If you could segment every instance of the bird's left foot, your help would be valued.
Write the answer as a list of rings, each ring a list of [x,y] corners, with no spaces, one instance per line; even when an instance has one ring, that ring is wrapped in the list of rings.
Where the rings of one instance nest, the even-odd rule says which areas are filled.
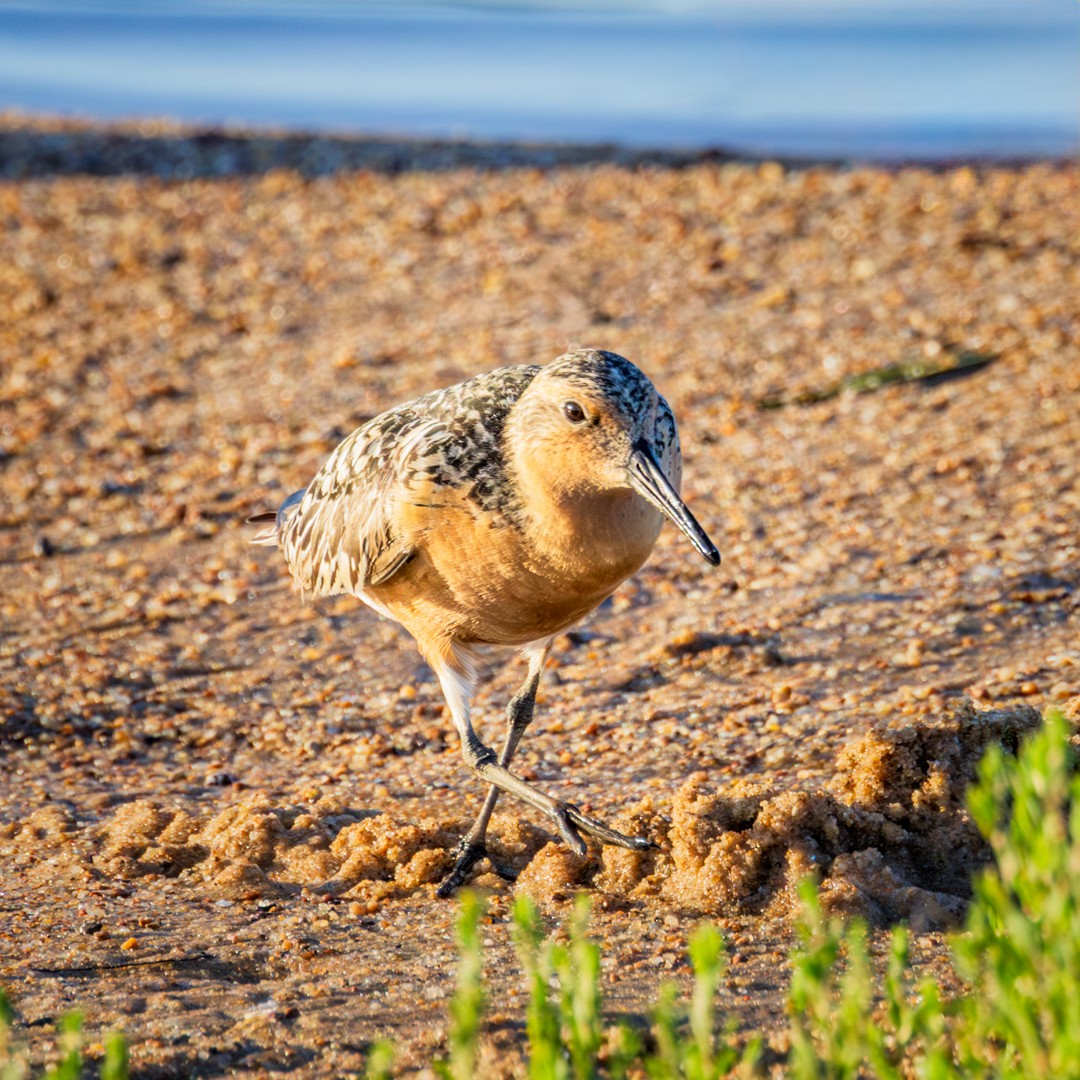
[[[439,885],[435,895],[440,898],[448,898],[465,884],[476,864],[486,858],[494,872],[506,881],[515,881],[519,873],[516,869],[491,858],[484,842],[469,842],[463,838],[458,847],[458,857],[452,869]]]

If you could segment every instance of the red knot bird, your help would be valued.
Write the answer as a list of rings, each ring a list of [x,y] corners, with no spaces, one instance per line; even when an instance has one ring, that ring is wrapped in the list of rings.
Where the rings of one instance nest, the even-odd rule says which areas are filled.
[[[588,349],[565,354],[546,366],[504,367],[391,409],[360,427],[338,446],[307,488],[290,496],[276,513],[251,519],[275,521],[256,541],[280,546],[300,590],[320,597],[348,592],[407,629],[438,678],[468,766],[490,786],[479,817],[459,845],[456,864],[438,889],[441,896],[452,893],[486,854],[485,834],[500,791],[510,792],[548,817],[569,849],[585,854],[584,833],[603,843],[641,851],[654,846],[646,839],[622,834],[516,776],[508,766],[533,716],[537,686],[553,639],[592,611],[647,560],[667,516],[710,564],[719,564],[720,554],[680,497],[681,456],[674,414],[648,378],[631,362],[611,352]],[[528,676],[508,705],[505,740],[498,756],[477,737],[470,715],[480,645],[507,647],[527,659]]]

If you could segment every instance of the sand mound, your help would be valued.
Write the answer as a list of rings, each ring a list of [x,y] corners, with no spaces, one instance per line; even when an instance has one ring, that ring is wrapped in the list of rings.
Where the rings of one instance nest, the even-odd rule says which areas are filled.
[[[396,823],[389,815],[347,808],[332,799],[323,799],[310,808],[273,806],[265,797],[255,796],[201,822],[184,810],[168,810],[148,799],[126,804],[96,831],[99,848],[92,866],[107,876],[129,880],[152,875],[178,877],[212,886],[216,893],[240,899],[289,894],[306,888],[337,896],[381,900],[393,895],[406,895],[440,880],[450,867],[453,849],[466,823],[459,821],[413,824]],[[497,820],[499,839],[492,843],[492,853],[502,861],[518,867],[547,840],[539,830],[509,819]]]
[[[1028,707],[980,712],[968,703],[947,720],[897,730],[872,730],[841,752],[832,781],[816,791],[783,790],[762,782],[737,780],[717,790],[700,781],[688,782],[676,795],[667,832],[649,807],[622,820],[622,828],[645,825],[664,851],[646,856],[610,849],[603,852],[603,868],[592,883],[598,888],[643,897],[656,895],[674,905],[706,912],[788,914],[796,903],[796,886],[807,873],[820,876],[824,906],[882,923],[904,917],[924,926],[952,924],[962,913],[970,891],[971,873],[988,859],[988,850],[965,809],[964,794],[987,744],[997,742],[1014,752],[1021,738],[1040,724],[1038,711]]]
[[[827,908],[862,915],[879,924],[904,917],[924,926],[949,925],[963,913],[972,873],[989,855],[966,811],[963,796],[986,745],[996,741],[1012,751],[1041,720],[1032,707],[979,712],[967,704],[946,720],[894,730],[872,730],[843,750],[830,783],[816,790],[783,789],[762,780],[742,779],[715,788],[698,778],[678,790],[668,817],[648,800],[622,816],[615,824],[628,833],[651,836],[659,849],[644,854],[606,847],[597,858],[575,858],[538,827],[505,815],[494,819],[491,855],[521,872],[517,885],[545,904],[562,901],[584,886],[593,889],[601,906],[650,903],[713,914],[789,914],[795,903],[795,888],[804,875],[817,873]],[[4,838],[53,865],[62,862],[102,877],[131,881],[152,876],[176,877],[234,899],[286,895],[305,889],[374,902],[431,889],[450,867],[454,846],[467,823],[459,819],[404,824],[385,814],[351,808],[330,797],[309,807],[275,807],[263,796],[255,796],[201,819],[188,808],[169,808],[147,798],[123,804],[104,822],[88,826],[60,807],[47,807],[4,829]]]

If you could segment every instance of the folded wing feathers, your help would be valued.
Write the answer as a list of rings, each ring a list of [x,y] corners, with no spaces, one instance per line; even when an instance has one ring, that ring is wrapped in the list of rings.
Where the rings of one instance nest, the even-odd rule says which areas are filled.
[[[283,517],[278,528],[287,563],[303,589],[317,595],[356,594],[366,586],[388,580],[413,554],[392,527],[395,504],[402,485],[410,473],[407,464],[423,441],[426,423],[386,430],[377,423],[358,430],[335,450],[309,488],[300,494],[298,510]]]
[[[390,579],[415,553],[408,538],[398,535],[394,527],[396,506],[409,498],[411,483],[438,474],[448,437],[447,420],[476,407],[474,396],[508,410],[539,368],[499,369],[386,412],[355,431],[337,447],[308,488],[289,497],[279,510],[274,527],[257,535],[252,542],[281,545],[291,571],[303,590],[319,595],[360,592],[366,585],[377,585]]]

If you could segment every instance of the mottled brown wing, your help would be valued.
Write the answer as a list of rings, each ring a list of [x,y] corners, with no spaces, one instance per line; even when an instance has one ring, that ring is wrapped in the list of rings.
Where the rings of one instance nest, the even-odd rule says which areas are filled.
[[[338,446],[308,488],[296,508],[281,527],[280,542],[290,569],[304,591],[327,596],[341,593],[360,594],[365,587],[388,581],[415,553],[395,525],[398,505],[407,495],[412,459],[440,438],[441,423],[420,417],[407,407],[384,414],[360,428]]]
[[[478,506],[499,498],[503,482],[500,437],[505,416],[540,369],[535,366],[498,369],[422,397],[379,416],[353,433],[338,446],[278,531],[281,544],[292,573],[304,589],[318,595],[358,592],[389,580],[415,553],[399,524],[412,519],[407,507],[419,489],[463,490]]]

